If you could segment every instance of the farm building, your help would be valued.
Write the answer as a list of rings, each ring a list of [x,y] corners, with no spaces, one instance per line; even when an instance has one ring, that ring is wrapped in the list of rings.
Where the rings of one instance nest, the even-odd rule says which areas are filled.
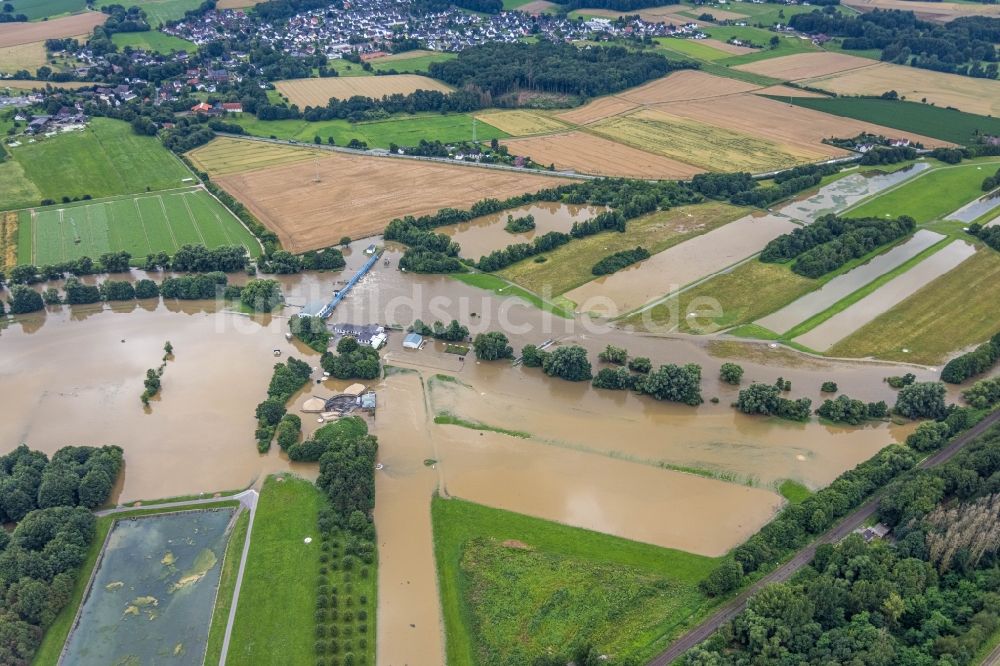
[[[422,336],[416,333],[408,333],[404,339],[403,343],[403,347],[407,349],[419,349],[423,341]]]
[[[330,325],[331,331],[336,335],[340,337],[353,337],[360,344],[365,345],[369,345],[376,349],[380,348],[387,341],[387,336],[385,328],[376,324],[360,325],[338,323]]]

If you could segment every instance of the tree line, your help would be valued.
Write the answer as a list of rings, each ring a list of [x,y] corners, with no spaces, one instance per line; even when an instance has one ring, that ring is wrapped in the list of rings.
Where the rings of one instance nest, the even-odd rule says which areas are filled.
[[[309,381],[312,371],[308,363],[291,357],[284,363],[276,363],[273,368],[273,372],[267,391],[267,398],[256,406],[255,413],[258,422],[255,434],[258,450],[263,454],[269,450],[278,425],[286,413],[286,405],[293,395]]]
[[[647,259],[651,256],[650,252],[640,246],[633,249],[620,251],[607,256],[598,261],[591,269],[591,273],[596,276],[611,274],[640,261]]]
[[[748,608],[685,659],[688,664],[745,664],[752,659],[772,663],[968,664],[1000,625],[996,603],[997,548],[995,507],[1000,499],[997,473],[1000,469],[1000,429],[993,428],[970,443],[949,462],[930,469],[911,469],[916,458],[909,452],[883,450],[876,465],[866,463],[850,473],[857,484],[852,490],[870,493],[887,483],[878,509],[879,520],[894,530],[894,543],[878,540],[868,544],[854,534],[839,544],[820,544],[812,562],[791,581],[767,587],[749,601]],[[820,529],[809,529],[810,512],[817,517],[817,525],[827,523],[826,512],[838,512],[843,491],[832,497],[832,486],[796,506],[786,508],[772,525],[781,522],[781,529],[769,529],[770,537],[796,543],[795,531],[817,534]],[[743,553],[739,551],[729,569],[738,574]],[[789,547],[776,542],[769,561]],[[712,582],[727,583],[730,578],[714,574]],[[843,475],[833,486],[846,486]]]
[[[1000,252],[1000,225],[984,226],[978,223],[974,223],[969,226],[968,231],[971,235],[981,240],[992,249]]]
[[[116,446],[93,447],[75,446],[61,448],[51,458],[22,444],[12,452],[0,457],[0,523],[14,523],[13,531],[0,530],[0,597],[5,601],[0,607],[0,664],[30,664],[45,632],[72,598],[79,567],[83,564],[95,535],[96,521],[91,511],[107,502],[123,464],[122,449]]]
[[[811,225],[798,228],[769,242],[760,255],[760,261],[767,263],[776,263],[795,260],[791,271],[809,278],[816,278],[837,269],[853,259],[861,257],[882,246],[909,235],[917,227],[914,219],[904,215],[892,220],[873,218],[848,219],[826,214]]]
[[[855,16],[815,11],[793,16],[789,19],[789,25],[799,31],[811,34],[821,33],[843,38],[842,47],[846,50],[880,49],[882,61],[981,78],[997,78],[998,53],[994,45],[1000,41],[1000,19],[981,16],[959,18],[942,25],[920,20],[910,11],[876,10]]]
[[[992,368],[1000,358],[1000,331],[988,341],[980,345],[974,350],[951,359],[943,368],[941,374],[941,379],[946,382],[954,384],[959,384],[973,376],[981,374]]]
[[[368,380],[377,378],[381,374],[380,358],[377,350],[368,345],[362,345],[354,337],[346,336],[337,342],[336,354],[326,350],[321,357],[320,362],[323,369],[337,379],[361,379]]]

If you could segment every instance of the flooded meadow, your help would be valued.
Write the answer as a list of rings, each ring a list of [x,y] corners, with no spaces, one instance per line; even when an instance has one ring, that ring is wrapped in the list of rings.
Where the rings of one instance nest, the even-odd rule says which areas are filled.
[[[136,664],[162,663],[200,665],[203,661],[233,510],[217,509],[163,514],[117,521],[109,534],[76,623],[67,641],[60,663],[77,665]]]

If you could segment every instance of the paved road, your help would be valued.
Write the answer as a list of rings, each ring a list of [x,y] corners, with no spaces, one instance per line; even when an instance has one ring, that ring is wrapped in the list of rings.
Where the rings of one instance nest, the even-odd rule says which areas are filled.
[[[245,506],[249,507],[249,498],[253,497],[252,502],[256,505],[256,491],[249,489],[237,494],[191,500],[182,500],[178,501],[136,506],[132,505],[126,505],[94,512],[94,516],[98,517],[140,510],[154,510],[170,508],[179,508],[209,504],[214,504],[226,501],[237,500]]]
[[[850,514],[837,525],[801,550],[790,560],[764,577],[721,608],[699,625],[680,638],[649,662],[649,666],[666,666],[678,659],[686,652],[706,639],[724,624],[730,621],[746,608],[748,600],[765,586],[774,583],[787,581],[804,566],[811,562],[819,545],[838,542],[862,525],[875,514],[878,507],[879,497],[874,497]],[[919,468],[933,467],[949,460],[970,441],[981,434],[1000,420],[1000,410],[996,410],[941,450],[920,462]],[[992,664],[990,657],[1000,662],[1000,647],[983,663]]]
[[[1000,662],[1000,644],[987,655],[981,663],[981,666],[997,666]]]
[[[230,609],[225,630],[223,642],[220,655],[219,666],[225,666],[240,593],[245,570],[245,566],[249,550],[257,503],[259,496],[256,490],[249,490],[240,494],[242,505],[248,508],[250,513],[247,531],[241,555],[237,577]]]

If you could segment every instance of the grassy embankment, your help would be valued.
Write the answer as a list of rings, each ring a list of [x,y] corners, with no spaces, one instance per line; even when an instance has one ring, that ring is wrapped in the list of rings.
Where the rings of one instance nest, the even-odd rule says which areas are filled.
[[[250,512],[244,511],[238,516],[229,540],[223,561],[218,590],[207,642],[204,664],[211,665],[217,664],[220,659],[226,624],[227,624],[238,574],[240,561],[249,525]]]
[[[463,274],[449,274],[452,278],[469,285],[492,292],[499,296],[518,298],[542,310],[564,318],[572,318],[572,308],[566,309],[559,304],[548,302],[536,294],[494,275],[485,273],[465,273]]]
[[[267,478],[261,492],[239,603],[233,629],[229,663],[294,664],[313,664],[316,660],[317,622],[315,616],[320,585],[338,589],[340,616],[324,624],[328,637],[336,626],[339,655],[353,652],[357,665],[374,664],[376,579],[375,567],[362,565],[349,573],[340,568],[338,536],[328,539],[321,538],[318,526],[319,513],[326,500],[313,484],[292,475]],[[344,618],[348,609],[355,617],[350,620]],[[308,545],[303,540],[308,537],[313,539]],[[363,610],[367,619],[358,617]]]
[[[548,260],[538,264],[533,256],[499,271],[498,275],[536,293],[559,295],[595,279],[590,269],[601,259],[616,252],[642,246],[654,255],[684,241],[712,230],[737,219],[747,213],[745,209],[717,202],[682,207],[661,211],[628,221],[625,232],[605,232],[576,239],[544,255]]]
[[[168,508],[166,509],[140,509],[98,518],[94,537],[90,544],[85,561],[78,571],[72,595],[69,602],[57,616],[45,633],[43,640],[32,662],[33,666],[55,666],[71,629],[78,609],[81,604],[95,566],[109,532],[117,520],[132,517],[184,511],[184,508]],[[230,500],[191,507],[197,509],[229,507],[239,507],[239,501]],[[220,586],[219,600],[222,600],[223,591]]]
[[[531,663],[555,646],[559,648],[586,641],[617,658],[634,658],[640,663],[706,614],[714,604],[699,591],[696,584],[709,573],[719,560],[623,539],[453,499],[436,498],[432,501],[435,547],[446,630],[448,663],[470,664],[489,663]]]
[[[446,143],[472,140],[472,128],[473,114],[429,114],[403,115],[384,120],[354,123],[338,119],[326,121],[309,122],[304,120],[280,120],[262,121],[249,114],[240,114],[233,121],[241,125],[251,135],[306,142],[313,142],[315,136],[320,136],[322,142],[326,145],[328,137],[332,137],[336,145],[345,146],[353,139],[364,141],[371,148],[388,148],[391,143],[403,146],[415,146],[423,139],[428,141],[439,140]],[[476,134],[478,141],[507,138],[508,134],[481,121],[477,123]]]
[[[154,137],[136,135],[127,122],[93,117],[84,131],[66,133],[11,149],[12,159],[0,165],[0,211],[40,204],[40,197],[59,201],[64,195],[72,198],[87,195],[95,198],[180,187],[184,178],[192,177],[185,166]]]

